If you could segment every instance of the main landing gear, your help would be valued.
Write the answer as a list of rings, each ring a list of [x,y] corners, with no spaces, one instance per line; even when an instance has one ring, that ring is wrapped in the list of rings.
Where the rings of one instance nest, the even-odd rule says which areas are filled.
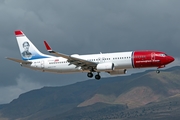
[[[91,72],[87,73],[87,76],[90,78],[94,77],[93,76],[93,74],[94,73]]]
[[[87,76],[90,78],[94,77],[93,76],[93,74],[94,73],[91,72],[87,73]],[[95,79],[98,80],[102,79],[101,78],[101,75],[100,77],[99,72],[96,76],[95,74]]]
[[[102,79],[101,78],[101,75],[100,77],[99,72],[96,76],[95,74],[95,79],[98,80]]]

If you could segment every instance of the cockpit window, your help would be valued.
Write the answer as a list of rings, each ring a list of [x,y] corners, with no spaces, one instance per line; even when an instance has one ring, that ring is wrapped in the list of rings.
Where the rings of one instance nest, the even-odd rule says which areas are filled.
[[[161,54],[162,58],[163,57],[167,56],[167,54]]]

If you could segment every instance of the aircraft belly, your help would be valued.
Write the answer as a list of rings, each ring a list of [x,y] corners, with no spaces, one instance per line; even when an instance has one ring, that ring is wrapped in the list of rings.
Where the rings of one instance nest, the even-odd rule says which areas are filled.
[[[44,69],[46,70],[60,73],[66,73],[79,72],[83,70],[76,68],[76,66],[74,65],[70,65],[67,64],[63,65],[54,65],[48,66]]]

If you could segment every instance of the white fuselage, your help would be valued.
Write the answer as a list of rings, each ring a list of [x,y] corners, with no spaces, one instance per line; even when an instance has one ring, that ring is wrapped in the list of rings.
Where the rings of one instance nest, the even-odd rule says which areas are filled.
[[[37,70],[46,71],[48,72],[63,73],[82,72],[88,72],[90,71],[82,70],[81,68],[67,62],[67,59],[60,57],[51,57],[49,58],[45,58],[33,60],[29,60],[33,63],[28,65],[24,64],[22,66],[30,68]],[[132,52],[119,52],[115,53],[107,53],[99,54],[81,55],[71,55],[73,56],[77,58],[78,58],[90,61],[97,63],[113,63],[116,70],[117,69],[125,69],[132,68]]]

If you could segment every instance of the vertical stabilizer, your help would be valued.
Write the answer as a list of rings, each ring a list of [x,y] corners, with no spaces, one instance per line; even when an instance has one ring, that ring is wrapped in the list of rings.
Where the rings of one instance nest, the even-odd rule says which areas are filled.
[[[20,52],[21,55],[23,60],[32,60],[34,59],[47,58],[51,56],[47,55],[46,55],[40,52],[34,45],[26,36],[22,31],[18,30],[16,30],[15,33],[16,37]]]

